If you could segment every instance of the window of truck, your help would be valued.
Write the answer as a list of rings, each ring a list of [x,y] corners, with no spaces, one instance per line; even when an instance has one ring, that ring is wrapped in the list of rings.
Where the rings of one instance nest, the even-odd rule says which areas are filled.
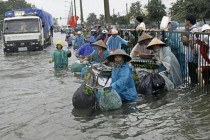
[[[38,19],[26,19],[22,20],[18,19],[19,20],[5,20],[4,23],[5,21],[4,26],[4,33],[7,34],[22,33],[34,33],[39,32],[40,29],[39,24],[40,26]]]

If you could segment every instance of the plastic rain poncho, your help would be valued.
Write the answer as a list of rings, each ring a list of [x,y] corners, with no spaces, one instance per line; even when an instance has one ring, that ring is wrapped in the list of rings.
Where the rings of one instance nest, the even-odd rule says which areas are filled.
[[[99,56],[99,52],[97,49],[93,51],[90,56],[91,58],[91,62],[94,63],[99,63],[105,61],[106,59],[109,55],[109,51],[108,50],[104,50],[101,57]]]
[[[168,74],[168,78],[172,81],[175,87],[181,84],[182,82],[182,78],[180,68],[179,62],[178,61],[174,54],[171,52],[169,47],[161,47],[159,51],[155,53],[155,57],[157,61],[157,64],[159,64],[159,72],[164,71],[163,69],[161,70],[160,70],[163,65],[166,69],[168,68],[170,69],[170,73]]]
[[[68,67],[68,62],[67,51],[66,51],[62,49],[60,50],[55,50],[51,56],[52,60],[54,63],[54,67],[57,68],[64,68]]]
[[[123,102],[124,101],[133,101],[137,100],[138,96],[137,97],[137,92],[135,86],[134,81],[132,77],[132,71],[130,67],[127,63],[125,63],[120,66],[112,69],[112,81],[111,86],[120,96]]]
[[[86,43],[82,45],[76,52],[76,54],[77,54],[84,57],[88,56],[97,48],[93,46],[92,47],[90,43]]]
[[[85,43],[84,38],[83,36],[79,36],[75,39],[74,44],[74,48],[77,49],[82,45]]]
[[[107,45],[108,50],[111,51],[118,49],[121,49],[121,44],[123,44],[127,45],[128,43],[129,42],[123,39],[118,35],[116,37],[110,36],[106,43]]]

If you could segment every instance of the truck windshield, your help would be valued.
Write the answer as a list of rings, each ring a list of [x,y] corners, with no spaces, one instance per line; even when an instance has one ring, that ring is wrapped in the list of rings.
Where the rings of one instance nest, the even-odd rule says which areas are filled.
[[[25,33],[38,32],[39,30],[39,24],[38,19],[25,19],[23,20],[6,20],[4,26],[4,33],[8,34],[17,33]]]

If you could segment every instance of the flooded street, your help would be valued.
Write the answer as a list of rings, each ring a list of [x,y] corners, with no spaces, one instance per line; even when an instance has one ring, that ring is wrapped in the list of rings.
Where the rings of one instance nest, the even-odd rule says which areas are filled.
[[[64,42],[64,34],[54,33],[54,44],[43,51],[39,52],[23,52],[6,56],[3,54],[2,47],[0,47],[0,135],[0,140],[111,140],[115,139],[138,140],[199,140],[206,140],[210,139],[210,99],[209,94],[199,93],[193,90],[176,91],[168,93],[159,99],[142,99],[141,96],[137,103],[126,104],[120,109],[107,112],[96,112],[92,114],[90,111],[80,110],[73,109],[72,101],[72,97],[75,91],[80,85],[80,80],[75,77],[69,70],[55,71],[52,64],[48,64],[48,59],[54,48],[56,40],[60,40]],[[68,59],[70,64],[75,58]]]

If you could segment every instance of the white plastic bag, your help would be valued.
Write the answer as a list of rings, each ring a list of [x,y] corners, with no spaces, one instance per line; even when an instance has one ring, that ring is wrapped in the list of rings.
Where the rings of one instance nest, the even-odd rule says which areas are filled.
[[[164,30],[167,29],[168,24],[170,20],[170,17],[166,16],[163,16],[162,21],[161,19],[160,29]]]

